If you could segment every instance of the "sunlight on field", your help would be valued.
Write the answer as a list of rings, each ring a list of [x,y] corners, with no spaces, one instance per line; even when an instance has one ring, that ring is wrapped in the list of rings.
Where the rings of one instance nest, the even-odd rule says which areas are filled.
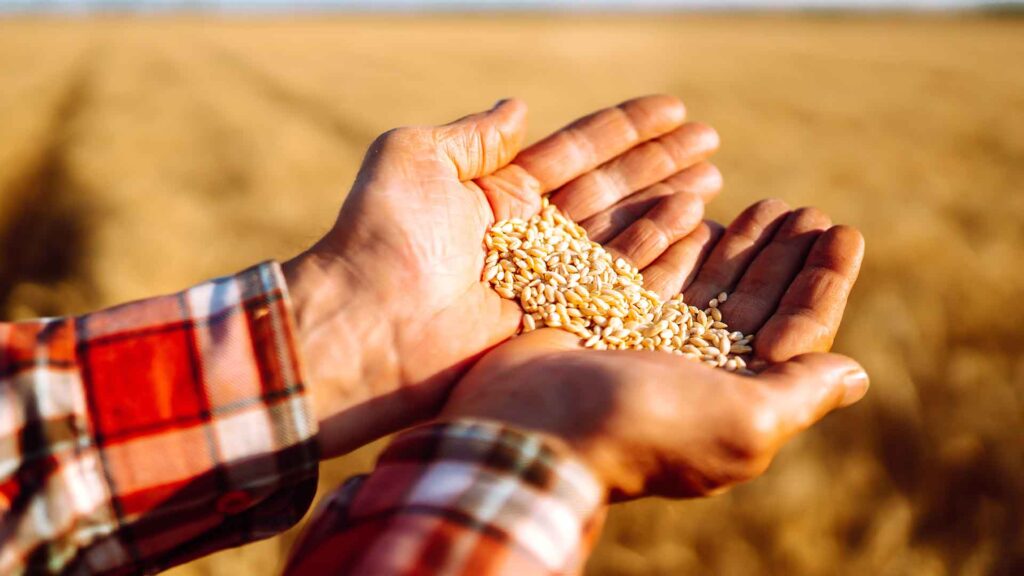
[[[5,319],[74,312],[176,289],[263,259],[289,257],[330,225],[367,144],[378,132],[401,124],[442,122],[515,94],[529,102],[534,139],[581,113],[642,93],[669,92],[684,98],[693,118],[713,123],[722,134],[726,192],[712,205],[711,216],[725,220],[756,198],[778,196],[794,205],[815,204],[865,232],[869,254],[836,348],[860,359],[872,375],[873,389],[863,404],[833,416],[787,448],[764,478],[718,498],[695,502],[646,501],[615,509],[588,572],[594,574],[794,574],[965,575],[1024,574],[1024,108],[1024,20],[727,16],[623,18],[463,17],[267,20],[0,20],[0,313]],[[175,575],[275,573],[294,533],[177,568]],[[372,463],[371,449],[324,466],[323,488]]]

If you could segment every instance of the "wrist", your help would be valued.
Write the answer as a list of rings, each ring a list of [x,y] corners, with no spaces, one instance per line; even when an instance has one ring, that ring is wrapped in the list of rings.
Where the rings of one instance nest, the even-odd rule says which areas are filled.
[[[630,440],[632,436],[628,431],[638,426],[636,422],[627,421],[619,407],[626,399],[616,394],[617,386],[606,386],[610,379],[596,365],[577,363],[575,354],[534,357],[509,377],[505,367],[489,364],[486,357],[458,384],[440,416],[440,420],[473,419],[489,420],[519,430],[539,435],[569,451],[588,468],[614,498],[633,497],[643,494],[652,465],[645,457],[646,449]]]
[[[319,441],[322,455],[325,459],[348,452],[390,431],[387,410],[372,410],[394,387],[398,377],[398,362],[391,325],[382,312],[383,308],[373,301],[373,291],[368,289],[343,258],[322,254],[312,249],[282,264],[296,325],[296,344],[303,363],[313,413],[319,424]]]
[[[480,459],[487,459],[489,470],[496,471],[507,465],[509,470],[520,474],[526,458],[536,458],[540,453],[547,456],[538,459],[538,464],[547,467],[574,468],[576,476],[585,481],[590,491],[606,500],[609,490],[605,481],[586,458],[562,437],[545,431],[511,424],[505,420],[475,415],[454,416],[446,413],[436,419],[401,432],[394,437],[392,445],[423,435],[425,431],[441,431],[457,442],[470,444],[463,450],[453,450],[449,453],[455,457],[464,456],[470,451],[479,451]],[[488,447],[480,443],[481,435],[505,439],[493,443],[502,446],[501,454],[495,453]],[[421,460],[423,451],[421,446],[417,451]],[[436,456],[444,459],[444,454]]]
[[[495,406],[493,410],[481,407],[451,410],[446,409],[438,419],[438,423],[449,423],[462,421],[486,421],[541,438],[542,442],[559,453],[570,456],[581,464],[601,487],[606,495],[621,493],[627,491],[634,493],[642,490],[643,479],[636,474],[624,469],[609,446],[596,441],[592,435],[567,430],[562,426],[550,421],[517,411],[513,405],[506,409]]]

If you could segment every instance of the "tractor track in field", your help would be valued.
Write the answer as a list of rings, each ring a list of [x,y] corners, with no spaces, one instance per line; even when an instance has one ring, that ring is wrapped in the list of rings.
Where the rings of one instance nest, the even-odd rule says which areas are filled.
[[[80,55],[63,92],[53,109],[46,141],[41,147],[34,162],[28,164],[3,194],[8,198],[11,206],[0,227],[0,317],[9,318],[12,292],[23,283],[53,285],[74,279],[89,292],[92,282],[83,277],[88,250],[88,200],[69,175],[68,157],[74,124],[89,103],[95,68],[101,56],[94,48]],[[42,308],[33,311],[40,315],[55,315],[67,313],[66,302],[48,301]]]

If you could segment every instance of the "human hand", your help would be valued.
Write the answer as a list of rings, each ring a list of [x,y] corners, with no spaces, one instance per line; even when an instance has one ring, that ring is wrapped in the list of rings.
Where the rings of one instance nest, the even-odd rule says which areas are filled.
[[[821,335],[834,333],[859,266],[864,243],[855,229],[840,227],[820,232],[831,224],[820,211],[805,208],[788,214],[780,201],[765,201],[746,209],[722,235],[717,225],[703,225],[645,265],[645,282],[666,297],[682,288],[698,296],[702,290],[729,290],[736,286],[759,286],[767,295],[753,306],[744,303],[734,308],[750,326],[776,324],[767,358],[780,350],[797,357],[772,365],[751,379],[665,353],[581,350],[578,337],[560,330],[544,329],[524,334],[490,352],[458,383],[441,418],[475,417],[492,419],[545,433],[564,442],[587,462],[616,498],[632,498],[646,495],[693,496],[708,494],[761,474],[784,441],[837,407],[850,404],[864,395],[869,380],[861,367],[851,359],[831,354],[806,354],[826,344]],[[815,320],[816,331],[802,321],[791,321],[782,307],[769,309],[769,301],[799,302],[798,318]],[[618,244],[626,257],[638,246],[627,239]],[[725,314],[731,329],[736,320]],[[758,334],[754,348],[763,344]]]
[[[785,441],[836,408],[849,405],[862,397],[868,385],[867,375],[857,363],[843,355],[812,353],[770,367],[754,377],[745,377],[664,352],[583,350],[573,334],[545,327],[516,338],[488,353],[457,385],[440,417],[445,420],[467,417],[495,420],[516,427],[540,432],[565,444],[580,457],[604,484],[614,500],[646,496],[689,497],[711,494],[760,475]]]
[[[848,298],[859,273],[864,253],[864,238],[857,229],[843,225],[834,226],[827,214],[815,208],[790,209],[782,200],[770,199],[756,203],[745,210],[725,229],[715,222],[706,222],[653,258],[649,250],[645,256],[637,253],[637,243],[628,232],[620,232],[622,226],[591,225],[591,238],[601,243],[617,233],[609,248],[644,270],[645,286],[667,298],[682,291],[686,302],[701,308],[724,290],[729,298],[720,308],[731,329],[755,335],[753,366],[785,361],[800,354],[829,351],[836,336]]]
[[[313,394],[314,411],[321,425],[321,444],[325,457],[339,454],[433,414],[441,405],[452,382],[478,354],[513,334],[522,316],[516,304],[502,299],[480,280],[484,258],[483,235],[494,221],[512,216],[530,216],[539,209],[541,195],[556,189],[555,202],[578,216],[615,215],[616,222],[628,224],[638,218],[619,214],[632,201],[655,205],[662,215],[642,225],[655,238],[651,247],[677,240],[702,218],[702,199],[712,196],[722,184],[716,169],[703,161],[718,147],[717,135],[707,126],[685,122],[683,105],[670,96],[642,97],[585,117],[521,152],[525,131],[525,104],[514,100],[501,102],[493,109],[441,127],[403,128],[386,133],[372,145],[335,225],[315,246],[283,266],[296,310],[300,344]]]

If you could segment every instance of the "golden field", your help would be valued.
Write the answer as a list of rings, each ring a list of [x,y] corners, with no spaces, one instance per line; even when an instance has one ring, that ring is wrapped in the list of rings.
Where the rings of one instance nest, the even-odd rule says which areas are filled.
[[[531,105],[531,132],[535,139],[582,113],[641,93],[668,92],[683,97],[693,117],[716,125],[724,143],[717,161],[726,178],[726,191],[711,207],[712,217],[727,219],[756,198],[777,195],[794,205],[814,204],[864,231],[869,251],[836,348],[863,361],[874,384],[864,403],[832,416],[786,448],[765,477],[717,498],[686,502],[643,501],[614,509],[588,574],[851,575],[1024,575],[1024,30],[1024,20],[971,17],[872,17],[728,15],[620,17],[377,16],[280,18],[0,19],[0,317],[6,319],[78,312],[168,291],[266,259],[289,257],[331,224],[365,148],[377,133],[400,124],[443,122],[515,94]],[[172,571],[176,575],[276,573],[295,531],[279,538],[225,552]],[[372,448],[323,466],[323,489],[372,463]]]

